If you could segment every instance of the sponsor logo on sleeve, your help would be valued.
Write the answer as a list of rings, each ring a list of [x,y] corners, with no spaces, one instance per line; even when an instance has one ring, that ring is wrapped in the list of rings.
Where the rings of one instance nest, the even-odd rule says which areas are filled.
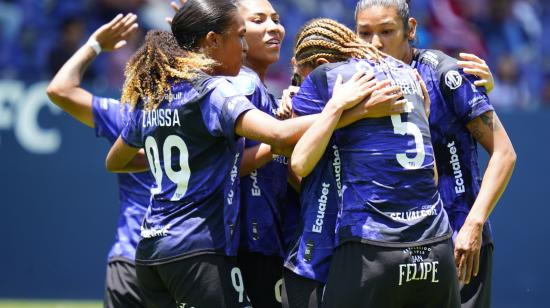
[[[445,82],[448,87],[452,90],[456,89],[462,85],[462,77],[459,72],[455,70],[451,70],[446,73],[445,78]]]
[[[326,183],[322,183],[321,195],[319,199],[318,200],[318,205],[317,218],[314,223],[312,227],[312,232],[318,233],[322,233],[322,229],[324,221],[325,212],[328,200],[328,196],[330,191],[330,184]]]
[[[457,151],[457,148],[454,141],[451,142],[446,145],[449,149],[450,156],[450,160],[449,162],[452,167],[455,180],[455,191],[457,195],[459,195],[465,192],[465,189],[463,176],[459,158]]]

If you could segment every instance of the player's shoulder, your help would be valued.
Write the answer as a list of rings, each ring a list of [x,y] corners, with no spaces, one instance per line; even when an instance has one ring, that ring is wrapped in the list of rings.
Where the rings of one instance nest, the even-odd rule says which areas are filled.
[[[120,108],[121,105],[119,100],[113,99],[113,98],[98,96],[94,95],[92,98],[92,104],[94,108],[99,110],[106,111],[110,110],[113,107]]]
[[[445,87],[450,90],[454,90],[460,87],[463,82],[463,74],[457,63],[457,59],[439,50],[429,49],[419,50],[416,60],[418,63],[427,65],[434,71],[435,75],[439,81],[441,87]]]
[[[262,83],[259,77],[256,72],[249,68],[243,66],[237,76],[228,78],[228,79],[240,93],[245,96],[249,96],[253,94],[260,89],[260,86]]]
[[[427,65],[435,71],[441,72],[445,72],[451,70],[458,70],[457,59],[447,54],[442,51],[433,49],[417,49],[416,61],[421,64]]]

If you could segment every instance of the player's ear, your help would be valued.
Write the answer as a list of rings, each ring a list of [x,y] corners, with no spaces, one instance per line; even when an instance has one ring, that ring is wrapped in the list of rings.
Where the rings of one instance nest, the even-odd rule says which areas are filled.
[[[211,31],[209,32],[208,32],[203,41],[204,47],[206,47],[208,49],[215,48],[219,48],[221,45],[221,35],[212,31]]]
[[[320,57],[322,58],[319,58],[315,60],[316,66],[319,66],[323,64],[329,63],[329,62],[326,58]]]
[[[407,40],[410,41],[414,41],[416,38],[416,31],[417,23],[416,19],[411,17],[408,21],[408,27],[409,31],[407,34]]]

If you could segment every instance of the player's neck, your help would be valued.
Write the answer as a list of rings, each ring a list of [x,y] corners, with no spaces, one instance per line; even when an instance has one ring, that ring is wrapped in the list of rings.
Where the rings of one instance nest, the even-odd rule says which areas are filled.
[[[265,81],[265,78],[269,65],[263,65],[261,64],[248,61],[246,61],[244,65],[251,69],[258,75],[259,79],[263,82]]]
[[[403,60],[405,63],[410,65],[412,62],[414,58],[415,48],[409,45],[408,44],[407,52],[406,50],[405,56]]]

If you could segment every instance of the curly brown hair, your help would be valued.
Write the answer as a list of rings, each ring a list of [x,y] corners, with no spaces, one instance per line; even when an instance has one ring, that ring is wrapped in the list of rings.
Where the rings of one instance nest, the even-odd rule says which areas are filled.
[[[143,105],[143,109],[148,110],[156,109],[165,97],[172,97],[171,92],[171,87],[167,79],[176,80],[191,80],[195,78],[200,71],[208,71],[215,63],[215,61],[199,53],[184,50],[180,48],[176,39],[172,33],[164,31],[151,30],[146,35],[144,44],[136,51],[127,64],[125,70],[125,80],[122,91],[121,103],[129,104],[133,109],[141,98]]]

